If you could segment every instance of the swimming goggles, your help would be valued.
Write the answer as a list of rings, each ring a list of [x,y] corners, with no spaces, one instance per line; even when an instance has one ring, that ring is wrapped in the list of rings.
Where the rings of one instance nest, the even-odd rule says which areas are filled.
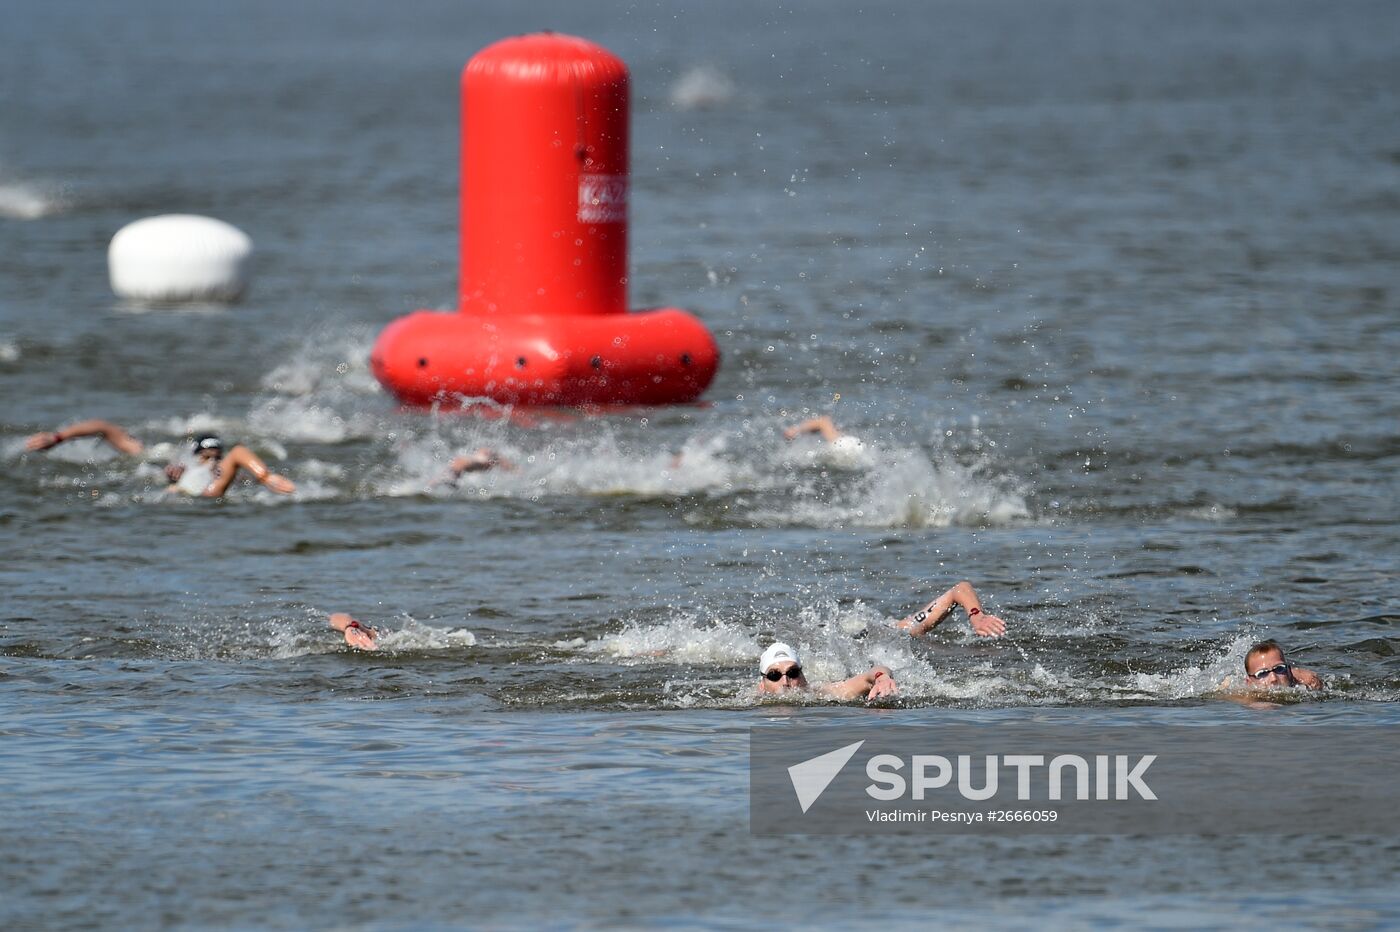
[[[785,671],[770,670],[762,675],[770,681],[776,682],[786,677],[791,680],[795,681],[802,678],[802,670],[799,666],[795,666]]]
[[[1282,676],[1288,675],[1291,669],[1291,665],[1286,663],[1282,663],[1273,667],[1261,669],[1247,675],[1255,680],[1261,680],[1272,674],[1276,674]]]

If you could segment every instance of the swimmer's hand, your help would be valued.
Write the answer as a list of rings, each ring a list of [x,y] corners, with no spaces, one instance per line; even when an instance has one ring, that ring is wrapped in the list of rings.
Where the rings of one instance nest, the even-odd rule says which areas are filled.
[[[169,463],[164,468],[164,473],[168,481],[173,484],[178,483],[187,468],[182,463]]]
[[[892,676],[887,673],[876,678],[871,686],[866,698],[868,702],[898,696],[898,687]]]
[[[1006,630],[1005,623],[998,617],[980,611],[970,617],[969,622],[975,634],[984,637],[998,637],[1004,635]]]
[[[26,449],[35,452],[49,449],[63,442],[61,435],[56,432],[41,432],[29,436],[25,442]]]
[[[1294,678],[1298,685],[1302,686],[1310,690],[1318,690],[1323,688],[1323,684],[1320,678],[1313,671],[1298,667],[1292,667],[1292,673]]]
[[[329,625],[342,633],[347,644],[353,648],[361,650],[372,651],[377,649],[377,638],[379,633],[377,629],[362,624],[346,613],[332,613],[328,620]]]
[[[293,482],[286,477],[275,473],[269,473],[260,480],[264,486],[277,493],[282,494],[290,494],[295,492],[296,488]]]

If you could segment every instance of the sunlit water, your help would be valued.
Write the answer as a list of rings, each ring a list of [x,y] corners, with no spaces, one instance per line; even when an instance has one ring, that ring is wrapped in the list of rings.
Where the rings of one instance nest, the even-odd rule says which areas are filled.
[[[1393,880],[1400,851],[1391,839],[865,839],[775,842],[748,835],[747,746],[749,728],[1010,720],[1028,716],[1134,725],[1276,720],[1318,725],[1396,722],[1400,262],[1399,16],[1391,4],[1006,2],[994,3],[537,7],[340,4],[96,7],[21,2],[0,27],[0,528],[0,776],[0,917],[7,925],[198,926],[753,923],[762,916],[837,924],[1234,923],[1241,916],[1366,927],[1400,920]],[[549,26],[605,42],[633,67],[632,303],[693,308],[717,334],[725,362],[704,406],[609,415],[403,413],[374,384],[365,359],[377,329],[401,312],[452,304],[455,288],[457,72],[473,51],[501,36]],[[252,292],[239,307],[149,310],[115,301],[106,286],[105,244],[130,219],[162,212],[210,213],[248,230],[257,248]],[[250,445],[299,485],[291,498],[244,486],[220,503],[163,496],[160,468],[188,434],[209,429]],[[756,703],[756,653],[774,636],[794,642],[817,679],[887,663],[903,694],[882,709]],[[1264,714],[1213,698],[1254,640],[1268,635],[1329,680],[1324,692]],[[962,577],[1010,627],[1004,640],[976,641],[959,615],[916,644],[888,625]],[[122,421],[149,444],[144,458],[122,459],[85,440],[39,456],[22,453],[27,433],[91,415]],[[781,439],[781,427],[823,412],[864,441],[857,453]],[[351,653],[324,623],[338,609],[388,628],[381,654]],[[453,454],[494,446],[516,467],[440,481]]]

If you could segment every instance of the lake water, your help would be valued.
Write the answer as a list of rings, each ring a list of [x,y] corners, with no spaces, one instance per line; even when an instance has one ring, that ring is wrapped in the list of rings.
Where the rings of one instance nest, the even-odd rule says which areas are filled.
[[[1400,8],[1391,3],[1208,2],[666,3],[75,3],[19,0],[0,14],[0,424],[0,711],[0,923],[12,927],[336,927],[758,925],[1225,925],[1248,919],[1368,929],[1400,922],[1400,846],[1391,838],[754,838],[747,823],[749,729],[1055,720],[1132,727],[1244,723],[1400,725],[1400,483]],[[716,333],[724,363],[702,406],[581,417],[569,412],[498,420],[400,411],[367,372],[369,344],[394,316],[456,301],[457,76],[469,56],[498,37],[546,28],[584,35],[620,54],[633,69],[631,303],[689,307]],[[252,292],[234,308],[139,309],[111,297],[104,250],[116,229],[144,215],[212,214],[247,230],[257,246]],[[209,429],[250,445],[299,485],[289,498],[242,486],[221,503],[161,496],[159,466],[189,433]],[[755,703],[754,658],[774,636],[795,642],[822,680],[887,663],[903,689],[887,708]],[[1328,688],[1268,713],[1220,701],[1213,692],[1260,637],[1278,637]],[[959,613],[917,645],[882,628],[964,577],[1010,634],[977,642]],[[86,416],[126,423],[151,449],[123,460],[87,441],[25,455],[23,437]],[[824,412],[866,442],[855,458],[780,437],[783,425]],[[352,653],[325,625],[338,609],[391,629],[379,654]],[[519,465],[434,486],[450,456],[488,444]],[[1317,767],[1263,746],[1260,766]]]

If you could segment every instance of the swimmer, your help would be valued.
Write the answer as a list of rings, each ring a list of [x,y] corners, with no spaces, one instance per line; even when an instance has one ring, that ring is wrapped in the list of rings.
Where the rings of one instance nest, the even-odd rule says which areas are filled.
[[[916,612],[896,622],[895,626],[916,638],[928,633],[950,614],[955,605],[963,608],[967,613],[969,622],[975,634],[984,637],[997,637],[1005,634],[1005,623],[998,617],[984,612],[977,594],[969,582],[961,581]]]
[[[295,485],[286,477],[271,472],[261,458],[243,445],[237,445],[225,453],[222,442],[216,435],[206,434],[194,439],[192,453],[194,463],[175,462],[165,466],[165,474],[170,483],[166,490],[201,497],[220,497],[229,489],[240,470],[245,470],[256,480],[278,494],[289,494],[295,491]],[[115,449],[128,455],[140,455],[144,448],[141,442],[119,426],[98,418],[69,425],[56,431],[36,433],[26,439],[26,448],[32,451],[46,450],[73,439],[88,436],[100,437]]]
[[[1310,690],[1319,690],[1324,687],[1321,678],[1311,670],[1295,666],[1288,662],[1280,645],[1271,639],[1254,644],[1247,653],[1244,660],[1245,678],[1244,686],[1250,691],[1285,687],[1289,688],[1300,687]]]
[[[871,454],[863,440],[840,430],[829,416],[815,417],[784,429],[783,434],[786,440],[792,441],[801,436],[817,436],[823,444],[821,451],[807,450],[806,456],[834,467],[851,470],[866,468],[871,465]]]
[[[1265,640],[1252,646],[1244,658],[1245,677],[1243,685],[1236,685],[1230,676],[1221,684],[1219,697],[1255,709],[1278,709],[1278,702],[1266,701],[1267,697],[1281,689],[1302,688],[1308,690],[1319,690],[1324,687],[1321,678],[1312,671],[1293,665],[1286,660],[1283,650],[1275,640]]]
[[[358,621],[348,614],[344,613],[332,613],[328,620],[330,626],[343,634],[346,643],[351,647],[359,650],[372,651],[377,649],[377,640],[380,634],[379,630]]]
[[[802,670],[797,652],[785,643],[778,642],[769,646],[759,659],[760,677],[757,688],[761,696],[781,696],[792,690],[807,690],[811,688]],[[816,688],[818,692],[832,698],[847,701],[864,698],[868,701],[896,696],[898,687],[888,667],[875,666],[866,672],[836,683],[822,685]]]
[[[515,469],[515,464],[501,456],[498,451],[488,447],[482,447],[468,454],[459,455],[452,460],[449,469],[453,480],[459,479],[464,473],[486,471],[494,468],[498,468],[509,471]]]
[[[498,451],[488,447],[481,447],[470,453],[456,456],[451,462],[447,473],[432,484],[434,485],[456,485],[465,473],[482,472],[497,468],[507,471],[513,471],[517,468],[513,462],[501,456]]]
[[[245,446],[236,445],[225,454],[221,439],[210,433],[195,438],[192,451],[196,462],[189,466],[177,463],[167,465],[165,472],[171,483],[165,491],[204,497],[221,497],[231,485],[240,469],[249,472],[253,478],[269,489],[280,494],[289,494],[295,491],[295,485],[284,476],[271,472],[263,461]]]
[[[790,441],[795,439],[799,436],[815,434],[820,436],[826,443],[834,443],[845,436],[836,426],[829,416],[824,415],[812,418],[784,429],[783,434],[785,439]]]

